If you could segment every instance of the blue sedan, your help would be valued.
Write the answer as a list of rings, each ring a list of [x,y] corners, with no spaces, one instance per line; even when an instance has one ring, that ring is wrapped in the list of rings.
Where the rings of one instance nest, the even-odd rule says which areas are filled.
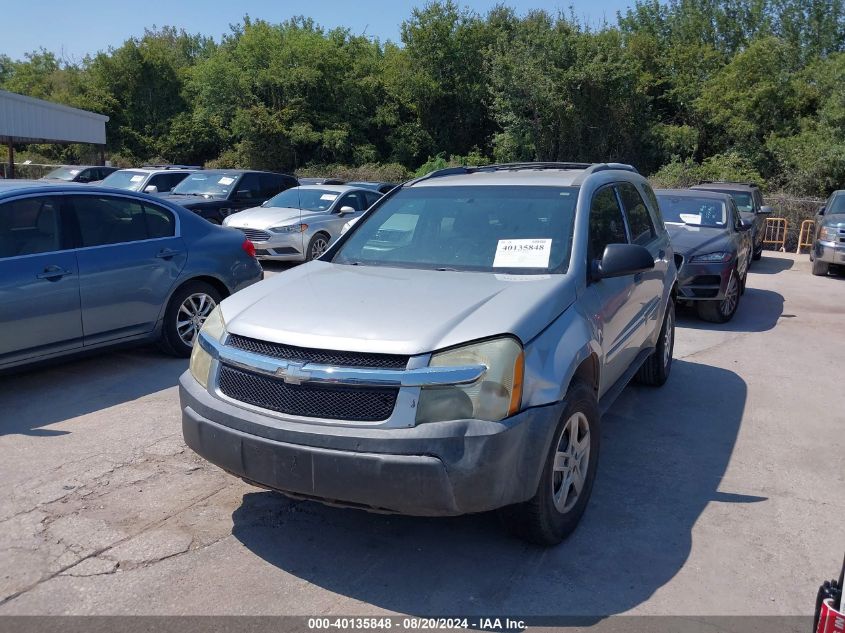
[[[48,185],[32,181],[8,180],[0,182],[0,371],[24,364],[123,343],[156,341],[165,352],[179,356],[190,356],[194,338],[206,317],[221,299],[263,278],[252,244],[238,231],[213,225],[186,209],[148,195],[106,188],[71,184]]]

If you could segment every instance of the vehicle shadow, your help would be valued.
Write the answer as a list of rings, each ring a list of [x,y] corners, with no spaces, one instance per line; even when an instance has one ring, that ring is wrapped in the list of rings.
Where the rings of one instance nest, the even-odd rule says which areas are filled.
[[[765,250],[760,260],[754,262],[749,270],[750,274],[776,274],[793,268],[795,264],[794,260],[785,258],[768,256]]]
[[[745,293],[741,298],[738,308],[732,320],[727,323],[720,324],[704,321],[697,316],[695,308],[681,307],[678,311],[677,325],[688,329],[734,332],[761,332],[773,329],[783,315],[784,297],[776,292],[757,288],[747,287]]]
[[[665,389],[629,387],[603,420],[601,463],[590,506],[577,532],[557,548],[538,548],[505,535],[493,513],[454,518],[434,519],[371,514],[362,511],[326,507],[316,503],[292,501],[274,492],[247,493],[233,515],[233,535],[264,561],[319,587],[384,609],[413,615],[506,613],[552,617],[581,616],[597,617],[623,612],[641,604],[677,574],[690,554],[692,528],[708,503],[750,503],[766,499],[743,495],[741,490],[718,490],[740,428],[747,390],[745,382],[734,372],[678,359]]]
[[[130,349],[99,353],[93,356],[39,365],[0,375],[0,435],[17,434],[46,437],[66,434],[66,431],[43,428],[72,418],[108,408],[177,385],[179,375],[187,368],[187,360],[168,357],[153,347],[139,347]]]

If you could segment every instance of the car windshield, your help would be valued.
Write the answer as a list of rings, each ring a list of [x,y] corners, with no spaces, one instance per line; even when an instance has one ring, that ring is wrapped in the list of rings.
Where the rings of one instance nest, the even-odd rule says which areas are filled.
[[[348,238],[331,259],[334,263],[373,265],[442,270],[477,271],[522,274],[563,273],[568,269],[578,188],[526,186],[421,186],[402,190],[371,211],[350,230]]]
[[[145,177],[145,173],[127,170],[119,170],[111,174],[104,179],[101,184],[104,186],[134,191],[139,191]]]
[[[836,195],[831,202],[828,212],[830,215],[839,214],[845,214],[845,195]]]
[[[295,187],[286,190],[267,200],[262,206],[267,207],[274,207],[293,208],[317,212],[326,211],[328,210],[341,193],[329,190]]]
[[[710,198],[658,194],[658,198],[660,209],[666,224],[687,224],[685,225],[724,228],[727,224],[727,215],[726,206],[724,202]]]
[[[239,175],[223,173],[204,172],[202,173],[195,173],[190,175],[173,188],[172,194],[193,195],[224,196],[228,194],[231,188],[238,179]]]
[[[44,178],[71,181],[83,170],[78,167],[60,167],[53,170],[46,175]]]

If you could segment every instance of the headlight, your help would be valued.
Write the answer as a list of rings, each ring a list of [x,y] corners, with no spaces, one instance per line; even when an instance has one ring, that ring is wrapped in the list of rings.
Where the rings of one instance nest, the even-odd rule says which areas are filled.
[[[270,227],[269,231],[276,233],[299,233],[303,232],[308,229],[308,224],[296,224],[292,225],[280,226],[274,227]]]
[[[201,346],[197,340],[193,346],[191,355],[189,368],[192,375],[203,388],[207,388],[212,358]],[[208,315],[201,329],[201,332],[219,342],[225,334],[225,323],[219,305]]]
[[[708,263],[729,262],[733,257],[732,253],[726,252],[714,252],[711,253],[693,256],[691,260],[693,262]]]
[[[522,346],[515,338],[503,337],[437,353],[432,355],[429,366],[436,367],[484,364],[488,369],[484,376],[473,384],[467,385],[421,389],[416,418],[416,424],[429,422],[469,418],[496,421],[514,414],[520,410],[524,369],[524,358]]]
[[[820,231],[819,238],[820,240],[834,242],[838,240],[839,236],[839,231],[838,227],[830,226],[823,226]]]

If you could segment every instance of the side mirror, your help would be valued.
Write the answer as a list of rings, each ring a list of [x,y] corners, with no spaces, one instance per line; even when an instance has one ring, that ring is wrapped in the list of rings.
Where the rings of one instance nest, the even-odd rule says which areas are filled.
[[[144,192],[147,193],[153,194],[158,193],[158,187],[155,185],[147,185],[149,186],[145,187]]]
[[[349,206],[344,206],[339,209],[339,215],[344,215],[350,213],[354,213],[355,209],[353,207]]]
[[[774,209],[770,206],[762,206],[760,209],[759,214],[763,214],[770,215],[774,213]]]
[[[597,280],[601,279],[631,275],[653,269],[655,265],[653,255],[643,246],[631,244],[608,244],[605,249],[602,258],[593,264],[593,278]]]
[[[824,215],[826,210],[825,206],[821,206],[818,210],[818,215]]]
[[[743,219],[740,225],[740,230],[743,231],[748,231],[752,229],[753,229],[753,222]]]

